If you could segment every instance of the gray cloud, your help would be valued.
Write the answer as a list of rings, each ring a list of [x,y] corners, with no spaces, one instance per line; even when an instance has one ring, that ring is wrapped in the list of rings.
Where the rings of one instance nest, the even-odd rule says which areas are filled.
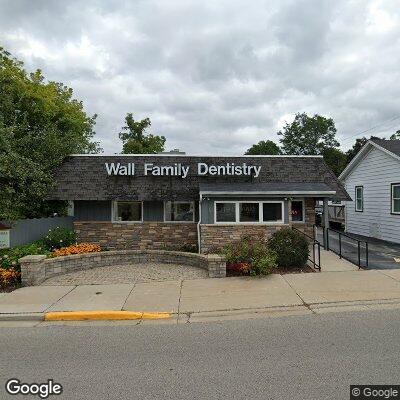
[[[117,152],[121,148],[117,135],[127,112],[133,112],[136,118],[150,117],[152,121],[151,133],[166,135],[168,148],[181,148],[190,153],[219,153],[242,154],[252,143],[267,139],[277,140],[276,132],[298,112],[318,113],[333,117],[344,149],[352,145],[357,133],[398,115],[399,82],[400,30],[398,5],[396,1],[294,0],[259,1],[231,0],[216,2],[176,1],[13,1],[0,0],[0,33],[3,46],[25,62],[27,69],[41,68],[48,79],[61,81],[73,88],[76,96],[83,101],[87,111],[99,115],[96,129],[98,138],[107,152]],[[387,135],[400,127],[390,121],[370,133]]]

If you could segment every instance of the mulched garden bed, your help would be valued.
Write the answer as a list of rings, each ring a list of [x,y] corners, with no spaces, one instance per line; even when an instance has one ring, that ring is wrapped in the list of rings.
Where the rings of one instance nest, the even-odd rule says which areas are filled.
[[[279,267],[273,270],[274,275],[275,274],[282,274],[280,275],[289,274],[308,273],[312,273],[316,272],[316,270],[309,266],[305,266],[303,267],[290,267],[292,268]],[[227,269],[226,272],[226,276],[229,277],[247,276],[248,275],[244,275],[238,271]]]
[[[8,286],[4,288],[1,288],[0,286],[0,293],[8,293],[13,291],[22,287],[23,286],[20,285],[16,286]]]

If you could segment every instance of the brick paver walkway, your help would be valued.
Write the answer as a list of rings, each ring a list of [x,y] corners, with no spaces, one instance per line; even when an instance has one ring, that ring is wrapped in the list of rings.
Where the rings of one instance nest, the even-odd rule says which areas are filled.
[[[194,267],[169,264],[148,263],[144,264],[120,265],[103,267],[99,267],[87,270],[68,273],[50,278],[43,282],[42,285],[73,285],[96,284],[113,284],[158,281],[189,279],[204,278],[208,278],[208,272],[203,269]]]

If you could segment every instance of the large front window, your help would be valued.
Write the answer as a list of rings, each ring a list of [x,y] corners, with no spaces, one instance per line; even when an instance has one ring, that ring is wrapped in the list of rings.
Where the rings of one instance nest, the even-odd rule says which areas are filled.
[[[226,203],[218,203],[220,202],[216,203],[216,222],[235,222],[236,220],[236,203],[232,202]]]
[[[128,222],[142,222],[142,202],[136,201],[118,201],[114,203],[114,208],[113,217],[114,221],[121,222],[125,221]]]
[[[170,222],[194,222],[194,202],[173,202],[169,201],[165,203],[165,221]]]
[[[239,203],[239,216],[240,222],[259,222],[259,203]]]
[[[263,203],[263,221],[266,222],[283,222],[283,203],[281,202],[269,202],[267,203]]]
[[[391,213],[394,214],[400,214],[400,183],[396,183],[391,185]]]
[[[283,201],[268,201],[264,202],[260,201],[256,202],[227,201],[227,202],[219,201],[215,203],[215,222],[218,223],[283,223]]]

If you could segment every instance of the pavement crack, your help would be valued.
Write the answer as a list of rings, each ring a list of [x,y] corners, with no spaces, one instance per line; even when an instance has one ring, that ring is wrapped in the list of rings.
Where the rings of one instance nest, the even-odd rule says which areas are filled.
[[[42,312],[46,313],[44,312],[46,312],[52,307],[60,301],[70,293],[74,290],[75,290],[77,286],[74,286],[74,287],[58,299]]]
[[[295,293],[299,298],[301,301],[303,306],[305,307],[313,313],[315,314],[315,311],[310,308],[310,304],[306,303],[305,301],[296,290],[289,282],[285,277],[284,275],[281,275],[282,277],[289,286]]]
[[[184,280],[182,279],[180,283],[180,287],[178,303],[177,314],[177,323],[178,325],[180,314],[180,307],[182,291],[183,284]]]
[[[130,296],[132,292],[136,286],[137,282],[135,282],[132,287],[122,306],[121,311],[125,309],[124,308],[128,299]]]

